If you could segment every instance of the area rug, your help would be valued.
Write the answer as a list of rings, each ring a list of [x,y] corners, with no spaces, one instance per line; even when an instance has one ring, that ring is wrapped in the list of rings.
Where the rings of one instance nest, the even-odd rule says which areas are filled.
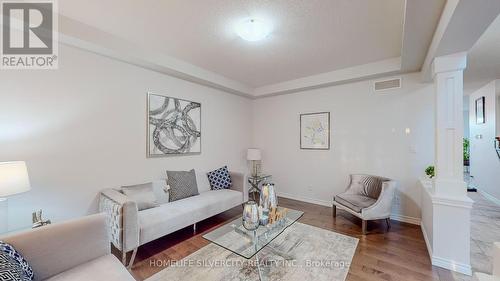
[[[208,280],[212,281],[225,280],[259,280],[259,274],[258,267],[264,280],[304,281],[308,280],[323,281],[344,281],[346,277],[359,240],[358,239],[297,222],[288,228],[284,232],[258,253],[259,257],[259,268],[255,256],[248,260],[229,251],[215,244],[211,244],[201,249],[181,260],[176,262],[162,261],[152,261],[150,266],[163,266],[167,268],[150,277],[146,281]]]

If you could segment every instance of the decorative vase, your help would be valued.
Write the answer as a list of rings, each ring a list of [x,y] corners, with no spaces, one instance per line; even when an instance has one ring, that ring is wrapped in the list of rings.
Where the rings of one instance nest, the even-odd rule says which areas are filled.
[[[260,196],[260,209],[262,210],[262,214],[260,219],[261,223],[261,225],[267,225],[269,221],[269,211],[272,209],[276,209],[278,204],[277,197],[275,191],[274,184],[270,183],[267,183],[262,186]]]
[[[259,212],[257,203],[254,201],[248,201],[248,202],[244,204],[243,214],[242,218],[243,222],[242,223],[245,229],[252,231],[256,230],[259,226]]]

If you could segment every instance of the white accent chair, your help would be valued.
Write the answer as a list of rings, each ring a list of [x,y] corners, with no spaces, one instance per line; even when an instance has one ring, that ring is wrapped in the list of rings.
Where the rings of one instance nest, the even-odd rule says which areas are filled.
[[[132,201],[118,189],[109,188],[101,191],[99,198],[99,210],[107,215],[109,237],[112,243],[122,254],[122,263],[127,265],[126,253],[132,250],[132,255],[128,264],[127,269],[132,267],[138,247],[193,224],[193,231],[196,232],[196,223],[240,205],[248,200],[247,186],[245,182],[245,175],[241,173],[231,172],[232,185],[230,189],[216,190],[211,190],[205,173],[196,173],[199,195],[194,196],[171,202],[164,203],[156,207],[139,211],[136,202]]]
[[[334,196],[333,203],[333,216],[336,216],[336,209],[338,208],[346,211],[362,220],[362,233],[366,235],[367,221],[372,220],[378,220],[385,219],[387,224],[387,228],[390,229],[390,217],[395,190],[397,185],[396,181],[386,178],[363,174],[352,174],[350,177],[350,182],[345,192]]]
[[[483,273],[474,273],[473,278],[474,281],[500,281],[500,243],[496,241],[493,245],[493,252],[492,271],[492,275],[487,274]]]
[[[65,222],[45,226],[23,232],[8,235],[0,238],[3,241],[10,244],[23,255],[33,269],[36,281],[40,280],[61,281],[65,280],[78,281],[99,281],[104,280],[131,281],[135,280],[115,256],[110,253],[110,243],[107,233],[106,219],[104,214],[97,214]]]

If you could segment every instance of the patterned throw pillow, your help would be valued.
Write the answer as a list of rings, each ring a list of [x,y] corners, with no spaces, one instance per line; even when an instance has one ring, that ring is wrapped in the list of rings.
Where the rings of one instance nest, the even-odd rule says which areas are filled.
[[[214,190],[227,189],[231,187],[232,183],[230,175],[227,166],[218,169],[207,173],[208,179],[212,190]]]
[[[19,253],[10,245],[1,241],[0,242],[0,280],[10,280],[29,281],[34,280],[34,274],[32,269],[26,260],[22,257],[23,256]]]
[[[381,192],[382,186],[383,181],[379,178],[374,176],[366,176],[361,182],[364,186],[365,187],[364,191],[365,195],[375,199],[379,199],[378,198]]]
[[[197,184],[196,177],[194,168],[193,170],[187,171],[167,171],[167,183],[170,187],[169,194],[169,201],[171,202],[185,198],[197,195],[199,194]]]

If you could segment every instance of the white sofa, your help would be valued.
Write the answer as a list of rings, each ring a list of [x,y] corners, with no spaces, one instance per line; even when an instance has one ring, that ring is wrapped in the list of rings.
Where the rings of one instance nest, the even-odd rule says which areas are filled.
[[[103,280],[112,281],[131,281],[135,280],[115,256],[110,253],[110,243],[107,233],[106,219],[104,214],[98,214],[74,220],[45,226],[35,229],[2,237],[1,240],[13,246],[28,261],[34,272],[35,280],[62,281],[66,280],[77,281],[99,281]]]
[[[206,175],[202,173],[196,173],[199,195],[194,196],[172,202],[167,202],[156,207],[139,211],[136,203],[130,200],[117,189],[106,189],[101,192],[99,202],[99,209],[107,215],[110,239],[114,246],[122,252],[122,263],[126,265],[126,252],[133,251],[128,267],[130,268],[133,264],[138,247],[159,238],[191,225],[196,227],[196,223],[242,204],[247,201],[248,197],[244,174],[231,172],[232,188],[222,190],[211,190]]]

